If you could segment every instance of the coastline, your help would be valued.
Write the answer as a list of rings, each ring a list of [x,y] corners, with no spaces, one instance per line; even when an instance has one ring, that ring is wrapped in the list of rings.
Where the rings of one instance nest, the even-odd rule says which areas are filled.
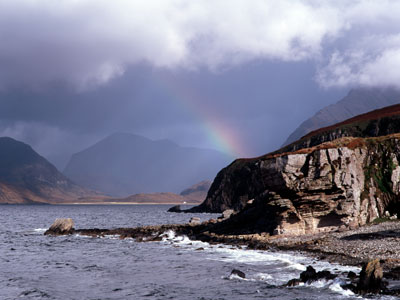
[[[107,235],[118,235],[121,239],[132,238],[140,242],[155,241],[160,241],[167,231],[173,230],[177,235],[186,235],[192,240],[197,240],[214,244],[219,243],[236,246],[245,246],[250,249],[278,251],[276,250],[296,251],[315,258],[344,265],[360,266],[367,261],[374,259],[380,259],[384,271],[390,271],[396,268],[400,268],[400,221],[389,221],[378,224],[371,224],[354,229],[306,235],[290,236],[271,236],[264,234],[243,234],[239,235],[219,234],[212,232],[214,222],[206,221],[200,224],[177,224],[146,226],[131,228],[101,229],[77,229],[72,233],[94,237],[101,237]]]
[[[199,203],[193,203],[187,202],[189,203],[173,202],[145,202],[116,202],[110,201],[112,202],[81,202],[61,203],[52,203],[49,205],[188,205],[190,206],[199,205]]]
[[[370,224],[362,227],[345,230],[339,230],[308,235],[286,236],[270,236],[264,233],[258,234],[240,234],[236,235],[224,234],[217,234],[212,230],[219,221],[213,219],[200,223],[197,218],[192,218],[190,223],[180,224],[152,225],[128,228],[101,229],[97,228],[85,229],[73,229],[74,223],[72,219],[57,219],[51,227],[43,234],[57,236],[71,234],[96,238],[112,237],[122,239],[133,239],[137,242],[160,242],[168,239],[171,235],[184,237],[193,242],[199,241],[220,247],[222,243],[238,249],[249,250],[267,251],[271,253],[296,255],[296,253],[319,261],[343,266],[364,268],[371,263],[377,263],[380,271],[382,283],[379,283],[380,288],[372,293],[400,296],[400,221],[390,221],[378,224]],[[358,278],[355,273],[350,284],[341,286],[345,289],[348,289],[356,293],[368,292],[369,288],[361,289],[356,285],[358,281],[361,282],[362,271]],[[311,268],[316,275],[327,275],[326,279],[332,279],[332,274],[321,269],[315,271],[310,264],[307,269]],[[294,283],[298,284],[305,281],[294,278],[283,286],[290,286]],[[348,276],[345,271],[340,276]],[[205,249],[199,247],[198,251]]]

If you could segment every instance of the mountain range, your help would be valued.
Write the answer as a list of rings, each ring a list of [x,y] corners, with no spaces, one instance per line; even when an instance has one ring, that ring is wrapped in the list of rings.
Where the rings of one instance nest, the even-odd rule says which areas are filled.
[[[134,194],[145,193],[168,192],[179,193],[187,187],[204,180],[212,180],[220,169],[228,164],[233,160],[230,156],[214,150],[202,149],[180,146],[170,140],[160,140],[154,141],[141,136],[125,133],[116,133],[109,136],[90,147],[73,155],[63,173],[80,185],[116,197],[124,197]]]

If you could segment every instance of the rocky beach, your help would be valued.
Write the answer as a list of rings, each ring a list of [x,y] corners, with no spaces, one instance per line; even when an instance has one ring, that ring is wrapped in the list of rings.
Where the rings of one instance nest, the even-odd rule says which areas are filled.
[[[286,251],[295,251],[314,258],[332,263],[362,267],[373,261],[378,261],[382,272],[382,288],[373,292],[391,295],[400,295],[400,222],[396,220],[390,220],[377,224],[370,224],[356,229],[340,230],[327,233],[320,233],[297,236],[271,236],[264,234],[243,234],[235,235],[213,233],[216,224],[225,222],[222,218],[218,221],[213,219],[199,223],[196,219],[186,224],[174,224],[128,228],[104,229],[74,229],[72,219],[58,220],[46,231],[44,235],[62,235],[77,234],[83,236],[98,237],[115,236],[121,239],[131,238],[139,242],[159,242],[172,231],[177,235],[186,236],[191,240],[196,240],[213,244],[224,244],[247,249],[266,250],[279,252]],[[346,288],[356,289],[359,278],[355,277],[353,281],[353,285]],[[331,275],[326,274],[322,278],[329,279]]]

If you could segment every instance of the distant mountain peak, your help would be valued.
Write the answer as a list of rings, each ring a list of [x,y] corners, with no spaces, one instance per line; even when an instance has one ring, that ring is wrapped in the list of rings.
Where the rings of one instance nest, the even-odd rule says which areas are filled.
[[[153,140],[140,136],[127,133],[116,133],[111,135],[82,151],[73,155],[64,172],[69,177],[80,184],[89,188],[101,191],[110,195],[120,197],[141,193],[172,192],[177,193],[187,187],[206,178],[210,180],[214,178],[218,171],[231,162],[232,158],[226,154],[213,150],[190,147],[183,147],[169,140]]]

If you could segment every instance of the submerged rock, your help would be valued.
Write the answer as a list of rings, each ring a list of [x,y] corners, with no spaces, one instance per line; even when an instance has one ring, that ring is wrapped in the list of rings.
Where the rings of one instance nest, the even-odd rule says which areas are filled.
[[[233,269],[230,275],[233,276],[231,275],[235,275],[239,277],[244,279],[246,277],[245,273],[237,269]]]
[[[55,220],[55,221],[50,227],[44,234],[47,235],[67,235],[71,234],[75,231],[74,228],[74,221],[70,218],[59,218]]]

